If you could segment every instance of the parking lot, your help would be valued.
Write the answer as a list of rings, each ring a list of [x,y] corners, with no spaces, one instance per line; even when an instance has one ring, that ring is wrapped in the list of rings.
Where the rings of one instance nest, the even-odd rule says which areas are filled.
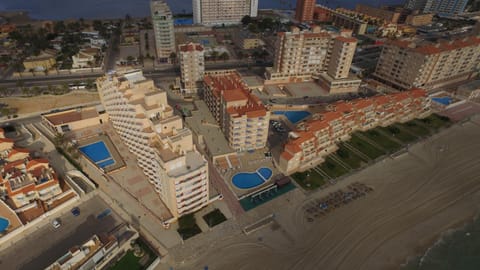
[[[104,201],[96,196],[76,206],[80,209],[80,215],[75,216],[69,211],[60,217],[54,216],[48,216],[41,226],[40,224],[35,232],[25,236],[22,240],[0,253],[0,269],[43,269],[55,261],[67,252],[71,247],[81,244],[89,239],[94,234],[107,233],[123,222],[113,211],[103,217],[99,218],[97,217],[106,211],[109,207]],[[52,221],[58,217],[61,222],[61,226],[57,228],[53,228]]]

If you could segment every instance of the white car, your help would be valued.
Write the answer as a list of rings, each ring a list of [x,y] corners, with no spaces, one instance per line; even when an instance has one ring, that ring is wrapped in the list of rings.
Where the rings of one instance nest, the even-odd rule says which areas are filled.
[[[56,229],[60,227],[61,226],[61,222],[60,219],[56,218],[58,219],[54,219],[52,222],[52,226]]]

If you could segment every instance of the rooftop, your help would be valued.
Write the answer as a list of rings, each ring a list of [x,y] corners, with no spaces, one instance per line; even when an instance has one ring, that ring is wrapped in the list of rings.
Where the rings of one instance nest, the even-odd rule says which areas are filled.
[[[89,107],[91,108],[80,109],[76,109],[60,112],[48,114],[44,115],[44,116],[48,121],[54,125],[59,125],[93,118],[98,117],[98,112],[96,108],[94,107]]]
[[[189,52],[198,51],[200,52],[204,50],[203,46],[199,44],[190,42],[191,43],[179,45],[179,50],[182,52]]]
[[[172,177],[179,177],[183,175],[187,174],[196,170],[202,166],[204,166],[206,162],[201,154],[195,151],[190,151],[185,154],[186,161],[186,165],[177,168],[169,171],[168,174]]]
[[[461,39],[449,40],[441,40],[435,43],[428,42],[424,40],[414,39],[406,39],[390,41],[389,40],[388,44],[406,49],[412,50],[421,54],[425,54],[427,55],[432,54],[436,54],[447,51],[473,46],[480,46],[480,37],[476,36],[470,36]]]
[[[185,118],[185,121],[189,128],[196,134],[203,136],[203,142],[207,145],[208,150],[212,157],[233,153],[234,152],[229,146],[228,142],[225,137],[223,133],[215,120],[211,114],[207,106],[204,101],[195,101],[195,105],[197,109],[191,112],[193,116]]]

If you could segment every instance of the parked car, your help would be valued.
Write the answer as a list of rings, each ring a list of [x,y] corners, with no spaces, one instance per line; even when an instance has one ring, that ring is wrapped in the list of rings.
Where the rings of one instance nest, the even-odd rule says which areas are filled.
[[[77,207],[75,207],[71,209],[71,213],[75,216],[79,216],[80,214],[80,209]]]
[[[61,226],[61,222],[60,219],[57,218],[52,221],[52,226],[56,229],[60,227]]]

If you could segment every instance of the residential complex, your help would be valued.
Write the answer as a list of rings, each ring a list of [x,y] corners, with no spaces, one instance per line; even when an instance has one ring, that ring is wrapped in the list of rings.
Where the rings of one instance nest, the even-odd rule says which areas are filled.
[[[386,9],[378,8],[367,5],[361,4],[357,4],[355,10],[358,12],[372,17],[379,18],[389,23],[398,23],[399,17],[400,19],[401,14],[400,12],[392,11]]]
[[[51,166],[48,160],[40,158],[31,158],[29,149],[16,148],[12,139],[5,138],[3,135],[3,130],[0,130],[0,158],[2,161],[0,168],[0,197],[16,214],[24,224],[31,221],[66,201],[77,196],[74,191],[64,184],[61,186],[58,176]]]
[[[152,0],[150,4],[152,21],[154,31],[155,39],[156,52],[158,60],[162,62],[168,62],[169,59],[172,52],[175,52],[175,41],[173,21],[173,16],[171,11],[167,4],[162,0]]]
[[[316,0],[297,0],[296,5],[295,15],[295,19],[300,22],[311,21],[313,20],[313,16],[315,7]]]
[[[101,100],[115,129],[129,149],[137,158],[138,164],[162,200],[170,210],[175,218],[196,211],[209,203],[209,182],[207,161],[196,149],[192,141],[192,132],[183,126],[182,118],[174,114],[172,108],[168,105],[166,92],[160,90],[155,87],[153,80],[148,80],[143,76],[142,71],[135,70],[122,74],[109,74],[96,80]]]
[[[204,99],[210,111],[220,127],[228,141],[230,147],[238,151],[244,151],[265,148],[267,139],[269,126],[270,113],[259,99],[251,93],[243,81],[238,72],[231,70],[207,72],[204,81]]]
[[[81,270],[88,269],[101,269],[107,266],[110,261],[114,259],[116,255],[125,252],[131,248],[131,241],[139,237],[138,232],[126,225],[121,225],[109,234],[94,235],[84,243],[78,246],[71,247],[68,251],[52,264],[45,268],[45,270],[52,270],[75,269]]]
[[[328,92],[349,92],[356,91],[360,83],[359,79],[349,75],[349,71],[357,43],[356,39],[351,37],[351,32],[344,32],[340,35],[320,30],[320,27],[316,27],[311,31],[300,31],[298,28],[294,27],[291,32],[281,32],[277,34],[277,41],[275,47],[275,58],[273,68],[267,68],[266,76],[268,80],[287,83],[294,82],[308,81],[314,78],[320,79],[320,83]]]
[[[383,49],[375,71],[374,76],[381,82],[395,88],[403,90],[415,87],[420,87],[429,90],[438,88],[447,85],[470,79],[479,68],[480,58],[480,37],[471,36],[460,39],[431,43],[421,40],[409,39],[388,41],[385,45]]]
[[[329,105],[325,112],[313,115],[311,119],[297,125],[296,129],[290,133],[290,139],[285,145],[279,159],[278,167],[284,174],[290,174],[299,171],[303,171],[317,165],[322,162],[324,157],[337,149],[336,143],[348,139],[351,133],[357,130],[365,131],[376,126],[386,126],[396,122],[405,122],[414,118],[426,116],[430,113],[430,102],[425,90],[419,89],[411,89],[411,90],[393,94],[377,96],[370,98],[362,99],[358,99],[351,101],[340,101]]]
[[[252,17],[256,17],[258,12],[258,0],[193,0],[192,7],[194,24],[214,25],[231,24],[239,24],[242,18],[247,15]]]
[[[199,85],[203,79],[205,69],[204,50],[203,46],[199,44],[195,43],[189,43],[185,44],[179,45],[179,55],[181,74],[182,89],[186,95],[187,94],[196,93]]]
[[[464,10],[469,0],[408,0],[404,6],[408,8],[414,10],[420,10],[426,13],[434,13],[446,15],[454,15],[463,13]]]
[[[28,57],[23,61],[23,65],[26,71],[46,71],[53,68],[56,64],[56,51],[52,49],[46,49],[36,56],[32,56]]]

